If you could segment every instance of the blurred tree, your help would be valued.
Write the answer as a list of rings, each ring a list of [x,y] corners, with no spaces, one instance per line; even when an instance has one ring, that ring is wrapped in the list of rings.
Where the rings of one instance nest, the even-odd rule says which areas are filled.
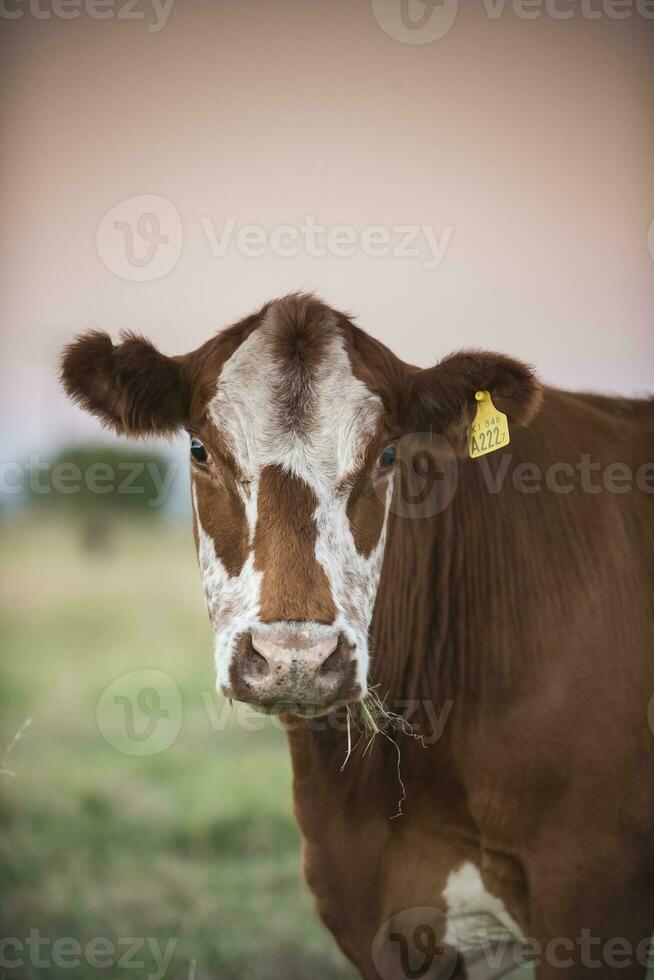
[[[112,526],[118,515],[150,519],[160,517],[165,509],[174,480],[176,468],[175,461],[160,453],[128,447],[115,447],[103,445],[89,445],[65,448],[49,462],[32,462],[27,475],[26,497],[28,505],[42,509],[51,509],[79,521],[83,543],[90,551],[101,552],[109,547]]]

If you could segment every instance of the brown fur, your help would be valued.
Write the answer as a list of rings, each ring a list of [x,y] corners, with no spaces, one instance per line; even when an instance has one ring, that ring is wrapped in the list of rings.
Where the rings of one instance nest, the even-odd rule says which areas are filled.
[[[427,906],[446,911],[441,892],[448,874],[467,859],[480,867],[487,888],[505,903],[526,934],[544,944],[556,936],[577,940],[585,929],[604,939],[621,936],[635,945],[649,936],[654,925],[654,788],[644,774],[654,769],[654,737],[647,724],[647,707],[654,688],[653,624],[654,532],[652,497],[635,488],[627,495],[584,493],[577,478],[573,493],[518,494],[510,478],[520,463],[576,462],[585,451],[604,464],[620,459],[635,468],[652,458],[653,428],[617,417],[610,402],[602,410],[575,395],[547,390],[543,409],[529,430],[513,430],[511,446],[482,460],[460,463],[458,490],[448,510],[422,521],[392,517],[372,632],[375,654],[371,683],[387,696],[389,706],[411,699],[418,706],[410,721],[424,734],[431,730],[426,701],[440,711],[448,699],[454,704],[441,739],[430,748],[396,731],[406,796],[403,817],[392,821],[400,794],[395,747],[378,737],[374,753],[356,751],[341,774],[345,737],[296,726],[289,735],[296,776],[296,810],[305,838],[305,873],[317,897],[321,915],[366,980],[379,980],[371,958],[372,940],[382,923],[404,907]],[[585,968],[577,942],[567,971],[542,965],[537,980],[613,976],[612,970]],[[500,493],[490,494],[483,475],[495,476],[508,459],[509,470]],[[618,975],[641,980],[646,971],[634,962]],[[454,977],[467,975],[461,963]]]
[[[195,467],[199,472],[195,479],[198,516],[205,531],[213,540],[216,553],[230,576],[238,576],[247,557],[248,547],[247,523],[244,504],[234,488],[234,477],[230,469],[213,458],[209,464],[214,470],[220,467],[221,471],[219,478],[202,472],[201,466]]]
[[[260,603],[260,617],[263,622],[297,621],[302,620],[328,624],[334,621],[336,613],[328,581],[323,570],[315,558],[316,527],[313,517],[317,502],[314,494],[309,486],[293,474],[284,472],[279,466],[268,466],[262,471],[259,492],[259,508],[254,544],[255,568],[264,572]]]
[[[80,337],[65,349],[62,359],[61,380],[67,394],[83,408],[99,417],[104,424],[123,434],[134,435],[169,435],[186,424],[188,413],[188,387],[180,362],[161,354],[144,338],[128,333],[124,334],[121,344],[114,346],[106,333],[92,331]]]
[[[543,945],[558,936],[572,940],[574,965],[566,970],[541,965],[537,980],[612,976],[612,971],[585,968],[577,945],[584,929],[601,938],[622,937],[636,946],[654,927],[654,787],[654,735],[648,727],[648,702],[654,691],[654,526],[651,495],[634,486],[627,494],[588,493],[576,469],[571,493],[557,493],[544,482],[538,493],[519,493],[512,480],[520,463],[577,465],[584,453],[603,466],[618,460],[636,469],[653,458],[654,403],[546,390],[540,414],[541,388],[529,368],[501,355],[464,351],[425,371],[404,364],[341,314],[296,296],[278,305],[281,350],[295,373],[283,410],[297,421],[306,417],[311,373],[320,356],[319,322],[336,323],[344,338],[355,375],[382,398],[386,414],[378,440],[416,430],[444,435],[461,455],[477,389],[487,389],[512,422],[511,445],[481,460],[460,459],[457,491],[449,506],[435,514],[416,508],[403,518],[392,512],[371,634],[372,684],[392,709],[412,701],[409,721],[426,736],[448,701],[452,708],[439,740],[426,746],[399,728],[377,738],[368,752],[361,743],[341,771],[348,747],[344,732],[293,720],[289,736],[294,772],[295,808],[304,839],[304,868],[321,916],[365,980],[379,980],[371,955],[378,930],[387,945],[401,909],[423,906],[444,910],[443,890],[451,872],[470,860],[524,931]],[[67,390],[87,408],[124,430],[166,431],[183,415],[214,440],[205,412],[223,362],[272,309],[269,305],[186,357],[176,359],[177,373],[149,347],[133,346],[121,356],[103,335],[92,334],[69,349],[63,368]],[[314,558],[313,491],[287,473],[270,466],[264,475],[255,545],[257,567],[264,572],[263,619],[332,621],[335,613],[326,580]],[[380,530],[380,509],[373,487],[373,447],[361,473],[353,475],[348,512],[358,548],[367,554]],[[220,514],[213,534],[218,541],[225,521],[241,529],[242,513],[228,514],[215,488],[201,505]],[[616,973],[625,980],[643,980],[645,969],[635,964]],[[461,960],[451,977],[467,976]],[[501,489],[488,488],[503,473]],[[404,791],[403,816],[395,816]]]
[[[365,557],[369,557],[379,540],[383,525],[385,514],[384,499],[381,493],[376,487],[368,474],[364,473],[356,482],[348,497],[347,514],[357,551]]]
[[[388,480],[393,478],[392,470],[381,473],[377,465],[379,456],[388,441],[388,426],[382,423],[377,437],[372,439],[359,472],[351,475],[340,491],[348,494],[346,512],[357,551],[365,557],[369,557],[379,540],[384,523],[385,513],[385,496]]]
[[[274,318],[275,354],[283,369],[284,382],[277,393],[275,408],[282,430],[294,432],[310,431],[315,391],[315,376],[324,358],[326,339],[335,329],[335,316],[313,296],[298,294],[283,298],[271,308],[271,314]]]

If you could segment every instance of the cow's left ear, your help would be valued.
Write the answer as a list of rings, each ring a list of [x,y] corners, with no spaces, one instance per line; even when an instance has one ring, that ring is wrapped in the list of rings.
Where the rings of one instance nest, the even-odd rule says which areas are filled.
[[[435,432],[447,438],[457,454],[464,455],[467,443],[467,432],[476,412],[475,392],[488,390],[496,407],[506,414],[511,424],[527,425],[537,412],[542,400],[542,387],[532,368],[519,361],[497,353],[472,350],[451,354],[432,368],[417,371],[410,377],[403,399],[402,424],[406,431]]]

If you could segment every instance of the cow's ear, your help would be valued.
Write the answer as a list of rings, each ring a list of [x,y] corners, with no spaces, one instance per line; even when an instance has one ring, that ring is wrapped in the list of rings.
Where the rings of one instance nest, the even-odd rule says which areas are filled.
[[[182,358],[171,358],[159,353],[147,339],[129,333],[123,334],[120,344],[115,346],[107,334],[99,331],[92,331],[80,336],[64,350],[61,361],[61,381],[68,395],[83,408],[101,419],[102,423],[122,434],[138,436],[171,434],[186,423],[188,400]]]
[[[447,438],[457,454],[464,455],[467,443],[467,432],[476,412],[475,392],[486,390],[490,392],[494,405],[507,416],[510,423],[527,425],[538,411],[542,398],[542,388],[532,368],[521,362],[497,353],[472,350],[453,353],[432,368],[417,371],[410,377],[403,401],[403,426],[406,430],[435,432]]]

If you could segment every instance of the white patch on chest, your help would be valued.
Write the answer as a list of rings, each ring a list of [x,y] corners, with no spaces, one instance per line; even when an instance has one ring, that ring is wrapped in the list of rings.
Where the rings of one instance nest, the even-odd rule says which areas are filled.
[[[465,862],[461,867],[449,874],[443,895],[447,903],[448,927],[444,941],[464,952],[481,949],[485,945],[497,940],[524,939],[519,926],[510,914],[502,900],[489,892],[484,883],[478,868],[471,862]],[[480,975],[502,975],[501,973]]]

